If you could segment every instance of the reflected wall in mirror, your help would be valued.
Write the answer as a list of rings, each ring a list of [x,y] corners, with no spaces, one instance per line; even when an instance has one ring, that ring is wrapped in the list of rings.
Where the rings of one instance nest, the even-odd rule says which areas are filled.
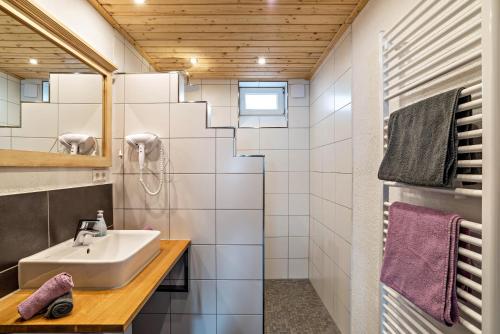
[[[95,70],[53,42],[4,12],[0,11],[0,149],[86,155],[102,155],[103,121],[103,76]]]

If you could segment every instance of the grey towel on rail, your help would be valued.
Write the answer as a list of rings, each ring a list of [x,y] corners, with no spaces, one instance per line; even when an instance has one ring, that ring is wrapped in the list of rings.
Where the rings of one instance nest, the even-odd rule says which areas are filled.
[[[382,180],[401,182],[420,186],[451,187],[457,168],[457,150],[458,142],[455,115],[458,105],[458,100],[462,87],[423,100],[394,112],[390,116],[388,127],[388,146],[377,176]]]

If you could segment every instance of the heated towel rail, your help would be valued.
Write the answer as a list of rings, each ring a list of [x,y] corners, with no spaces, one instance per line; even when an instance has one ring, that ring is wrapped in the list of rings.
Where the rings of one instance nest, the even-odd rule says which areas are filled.
[[[382,90],[381,95],[383,145],[384,153],[387,147],[387,135],[389,115],[393,111],[424,98],[452,88],[465,87],[460,96],[467,97],[458,104],[457,120],[459,144],[458,151],[459,157],[457,174],[453,189],[411,186],[395,182],[383,182],[383,242],[385,246],[388,224],[388,211],[394,196],[392,192],[395,188],[424,194],[428,192],[449,196],[449,200],[469,198],[480,207],[481,216],[479,221],[462,220],[460,228],[458,273],[457,281],[460,315],[460,324],[449,329],[433,321],[398,293],[385,285],[381,285],[381,333],[417,333],[500,333],[500,290],[500,228],[500,134],[500,77],[499,63],[500,49],[498,35],[500,31],[500,3],[496,0],[421,0],[389,30],[381,33],[381,49],[380,54]]]

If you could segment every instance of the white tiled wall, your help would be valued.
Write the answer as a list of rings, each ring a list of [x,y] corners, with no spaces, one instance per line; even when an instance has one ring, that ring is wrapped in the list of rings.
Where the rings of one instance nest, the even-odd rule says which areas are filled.
[[[100,141],[102,137],[102,80],[100,75],[86,74],[51,74],[50,78],[51,96],[50,103],[21,103],[22,127],[2,130],[2,138],[10,140],[10,144],[2,148],[21,150],[48,152],[58,152],[64,150],[57,140],[58,136],[68,132],[89,134],[95,137]]]
[[[310,246],[310,280],[330,313],[343,333],[350,333],[350,306],[352,211],[352,123],[351,100],[351,35],[349,30],[315,74],[311,82],[310,140]]]
[[[19,79],[2,72],[0,72],[0,126],[19,126],[21,121],[20,116],[20,94],[21,84]],[[8,148],[3,145],[6,141],[0,139],[0,148]]]
[[[125,151],[124,159],[117,161],[113,168],[113,177],[115,184],[115,223],[127,229],[150,226],[161,231],[163,239],[189,239],[193,242],[190,251],[190,293],[156,293],[135,320],[133,330],[134,334],[237,333],[262,333],[263,303],[263,157],[234,157],[233,130],[222,131],[206,127],[207,103],[178,103],[177,90],[171,90],[169,86],[177,83],[177,73],[128,74],[115,77],[115,91],[115,109],[125,111],[115,116],[123,128],[114,134],[114,151]],[[159,133],[169,157],[168,181],[159,196],[151,196],[145,193],[138,181],[137,155],[124,141],[124,136],[143,131]],[[148,168],[157,172],[157,158],[153,152],[149,157]],[[145,180],[153,187],[157,183],[156,174],[147,173]],[[145,92],[137,95],[137,90]]]
[[[265,273],[267,279],[308,278],[309,206],[309,82],[304,80],[289,80],[289,93],[288,128],[265,128],[261,129],[241,128],[237,130],[236,142],[238,154],[265,154]],[[190,101],[208,100],[212,108],[211,119],[211,126],[227,126],[238,127],[238,80],[192,80],[185,90],[185,100]],[[295,86],[304,86],[305,97],[295,98],[291,93]],[[223,166],[229,170],[238,169],[242,165],[233,159],[230,166],[225,162]]]

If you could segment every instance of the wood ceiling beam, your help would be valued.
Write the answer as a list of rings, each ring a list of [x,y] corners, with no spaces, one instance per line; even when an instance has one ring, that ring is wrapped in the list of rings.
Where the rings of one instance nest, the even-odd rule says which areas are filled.
[[[148,4],[155,5],[161,4],[180,5],[197,4],[206,5],[211,6],[209,5],[224,4],[228,5],[241,4],[269,4],[269,0],[148,0]],[[313,4],[334,5],[357,4],[359,0],[279,0],[279,4]],[[130,4],[130,0],[100,0],[99,2],[103,5],[111,5]]]
[[[217,46],[213,47],[181,47],[183,46],[175,47],[148,47],[141,47],[146,53],[195,53],[193,54],[214,52],[219,53],[257,53],[263,56],[269,53],[291,53],[300,52],[321,53],[324,49],[324,47],[311,47],[307,46],[287,47],[221,47]],[[0,49],[2,46],[0,43]]]
[[[194,16],[188,15],[184,16],[168,15],[161,16],[137,15],[131,16],[117,15],[112,17],[119,24],[162,24],[166,25],[187,24],[220,24],[224,25],[233,24],[254,24],[258,25],[279,24],[289,25],[298,24],[306,24],[310,23],[330,25],[333,24],[343,24],[348,15],[271,15],[267,16],[261,15],[214,15]],[[88,0],[91,1],[98,1],[96,0]]]
[[[235,25],[160,25],[137,24],[125,24],[121,26],[131,33],[145,32],[152,33],[188,33],[192,32],[205,33],[263,33],[262,26],[241,24]],[[289,33],[297,32],[304,33],[334,33],[340,29],[340,24],[319,25],[315,24],[302,24],[286,25],[278,24],[276,25],[266,25],[265,32],[270,33],[284,32]]]
[[[280,40],[297,41],[308,40],[312,41],[316,40],[325,41],[331,41],[335,34],[336,33],[275,33],[260,32],[256,33],[131,33],[132,38],[135,38],[138,42],[146,40],[244,40],[251,41]]]
[[[303,41],[271,40],[261,41],[235,40],[146,40],[137,41],[141,47],[300,47],[324,47],[328,45],[330,41],[319,41],[315,40]]]
[[[204,58],[208,59],[213,58],[231,58],[235,59],[240,58],[248,58],[257,60],[257,59],[261,53],[221,53],[217,52],[209,53],[165,53],[161,52],[157,53],[153,52],[149,52],[151,59],[171,58],[176,57],[184,58],[188,59],[192,57],[196,57],[199,59]],[[279,54],[275,53],[270,54],[266,54],[266,59],[275,58],[279,58],[283,59],[290,58],[314,58],[319,59],[321,52],[317,53],[305,53],[298,52],[294,53],[283,53]]]
[[[220,5],[216,4],[211,5],[201,4],[192,5],[178,4],[174,5],[162,4],[157,5],[153,4],[149,4],[146,6],[138,6],[132,3],[124,5],[103,5],[109,14],[113,16],[142,15],[158,16],[167,15],[185,16],[202,15],[299,15],[348,15],[354,10],[355,4],[329,5],[308,4],[294,5],[285,5],[277,3],[272,5],[238,4],[229,5],[225,4]]]

